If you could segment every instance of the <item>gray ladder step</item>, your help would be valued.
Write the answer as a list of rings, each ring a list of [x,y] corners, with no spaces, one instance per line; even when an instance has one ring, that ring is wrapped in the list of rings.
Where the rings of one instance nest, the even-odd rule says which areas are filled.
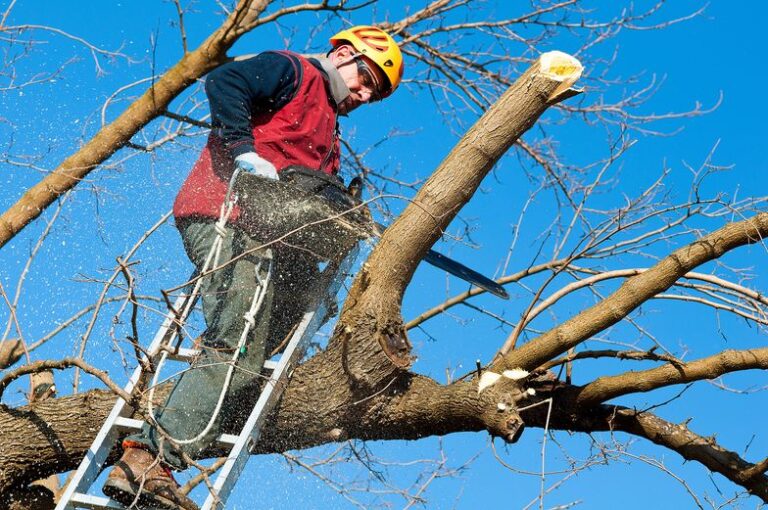
[[[115,421],[114,427],[121,432],[135,432],[141,430],[145,422],[142,420],[124,417],[118,417]],[[216,441],[218,447],[231,449],[239,437],[237,435],[229,434],[221,434]]]
[[[125,507],[105,496],[97,496],[80,493],[73,493],[70,499],[72,505],[77,508],[98,510],[105,509],[124,510]]]
[[[179,348],[172,351],[168,350],[168,359],[176,361],[190,362],[200,353],[200,349],[186,348]],[[266,360],[263,366],[263,370],[270,371],[274,371],[279,361]]]

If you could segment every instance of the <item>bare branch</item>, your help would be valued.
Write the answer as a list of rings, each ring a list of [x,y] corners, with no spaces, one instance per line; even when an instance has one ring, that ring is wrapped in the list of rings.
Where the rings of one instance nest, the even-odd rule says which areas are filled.
[[[0,381],[0,397],[11,382],[24,375],[36,373],[46,370],[59,369],[66,369],[74,366],[96,377],[100,380],[115,394],[127,402],[132,402],[134,399],[110,379],[107,373],[92,366],[81,359],[75,358],[64,358],[60,360],[46,360],[33,362],[6,373]]]
[[[642,371],[635,371],[613,376],[600,377],[583,388],[576,399],[579,405],[589,406],[631,393],[651,391],[661,387],[707,379],[714,379],[726,373],[751,369],[768,369],[768,348],[743,350],[726,350],[709,357],[686,363],[671,363],[660,367]]]
[[[221,26],[196,49],[186,55],[111,123],[103,128],[79,150],[68,158],[57,168],[39,183],[28,190],[21,199],[0,217],[0,248],[34,219],[59,196],[76,185],[101,163],[130,141],[132,136],[167,108],[172,100],[204,74],[225,61],[226,52],[243,33],[242,26],[257,18],[269,3],[265,0],[240,0],[237,7]]]
[[[681,365],[683,362],[675,357],[664,354],[658,354],[652,349],[647,351],[628,351],[606,350],[593,350],[570,353],[566,356],[552,360],[542,365],[539,370],[546,371],[556,366],[573,361],[583,359],[610,358],[614,358],[620,360],[632,360],[643,361],[647,360],[656,361],[666,361],[674,365]]]
[[[84,354],[87,343],[95,325],[101,306],[105,299],[107,293],[111,288],[115,280],[122,272],[121,264],[127,263],[135,253],[143,244],[149,236],[153,233],[169,219],[172,213],[171,210],[162,216],[152,227],[146,231],[125,255],[122,260],[109,279],[105,284],[95,306],[91,320],[88,325],[80,340],[80,345],[78,353],[78,358],[82,359]],[[77,366],[73,380],[73,391],[77,392],[79,377],[79,366]]]
[[[494,363],[496,372],[518,367],[531,370],[557,355],[565,352],[588,338],[623,319],[644,302],[667,289],[686,273],[705,262],[716,259],[731,250],[744,245],[759,242],[768,232],[768,213],[760,213],[747,220],[732,223],[676,251],[663,259],[649,270],[626,280],[620,288],[604,300],[516,350],[506,354]]]
[[[674,424],[660,418],[651,413],[621,408],[614,408],[613,412],[600,412],[600,417],[594,420],[604,420],[604,426],[606,430],[622,431],[642,437],[678,453],[686,459],[699,462],[713,472],[721,474],[730,480],[744,487],[764,501],[768,501],[768,478],[763,474],[751,470],[755,465],[749,463],[733,452],[725,449],[718,444],[713,437],[703,437],[691,431],[686,424]]]

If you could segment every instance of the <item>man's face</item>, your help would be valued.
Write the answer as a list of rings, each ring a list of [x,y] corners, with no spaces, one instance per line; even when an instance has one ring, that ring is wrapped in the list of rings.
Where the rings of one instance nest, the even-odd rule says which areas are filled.
[[[351,47],[346,45],[338,47],[332,54],[332,59],[350,91],[350,95],[339,105],[339,114],[346,115],[361,105],[381,99],[380,90],[381,84],[385,83],[385,78],[377,66],[365,57],[355,53]]]

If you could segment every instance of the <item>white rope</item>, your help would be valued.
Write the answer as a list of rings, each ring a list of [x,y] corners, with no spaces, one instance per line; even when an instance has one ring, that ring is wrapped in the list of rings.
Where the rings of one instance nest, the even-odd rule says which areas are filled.
[[[255,318],[263,303],[272,274],[273,261],[271,250],[267,249],[264,256],[270,260],[266,276],[262,277],[260,273],[262,261],[255,268],[257,286],[248,312],[244,315],[245,325],[232,358],[215,408],[205,428],[193,438],[185,439],[175,438],[161,427],[155,415],[153,402],[155,390],[162,367],[168,356],[168,349],[164,350],[158,363],[153,376],[148,397],[148,413],[156,428],[177,444],[188,444],[196,442],[208,434],[220,412],[234,372],[235,365],[240,355],[251,328],[255,325]],[[192,292],[178,318],[179,323],[184,323],[199,292],[203,278],[208,270],[218,265],[224,240],[228,232],[226,225],[231,216],[237,201],[237,196],[232,194],[232,189],[238,173],[236,170],[230,180],[225,199],[221,206],[219,219],[214,225],[217,237],[213,242]],[[169,338],[166,345],[170,345],[178,333],[178,327],[176,332]]]
[[[168,432],[161,428],[154,417],[157,427],[169,438],[177,444],[190,444],[198,441],[208,434],[213,426],[221,411],[226,394],[230,386],[236,363],[240,355],[244,353],[243,348],[249,333],[255,322],[254,317],[258,312],[262,305],[267,292],[267,288],[272,272],[272,260],[270,250],[267,250],[269,258],[269,264],[266,277],[262,278],[259,273],[261,268],[261,260],[255,269],[257,283],[257,287],[248,312],[244,316],[245,324],[236,348],[230,361],[226,376],[215,407],[207,424],[203,430],[194,437],[187,439],[181,439],[171,436]],[[160,362],[155,376],[155,378],[160,373]],[[153,379],[153,388],[156,382]]]

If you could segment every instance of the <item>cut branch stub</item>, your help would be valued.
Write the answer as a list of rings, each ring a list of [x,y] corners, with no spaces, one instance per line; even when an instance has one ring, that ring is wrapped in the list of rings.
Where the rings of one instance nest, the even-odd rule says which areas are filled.
[[[24,348],[22,342],[18,339],[10,339],[0,343],[0,369],[5,369],[16,363],[24,354]]]
[[[517,442],[525,428],[525,424],[518,411],[519,403],[529,397],[518,382],[502,377],[491,386],[483,390],[479,397],[481,403],[479,407],[482,411],[481,419],[491,436],[500,437],[506,442],[513,443]]]
[[[560,83],[550,96],[549,100],[550,104],[554,104],[578,94],[583,91],[580,89],[573,89],[572,86],[582,74],[583,67],[579,61],[573,57],[560,51],[552,51],[540,55],[541,74],[552,80]]]

